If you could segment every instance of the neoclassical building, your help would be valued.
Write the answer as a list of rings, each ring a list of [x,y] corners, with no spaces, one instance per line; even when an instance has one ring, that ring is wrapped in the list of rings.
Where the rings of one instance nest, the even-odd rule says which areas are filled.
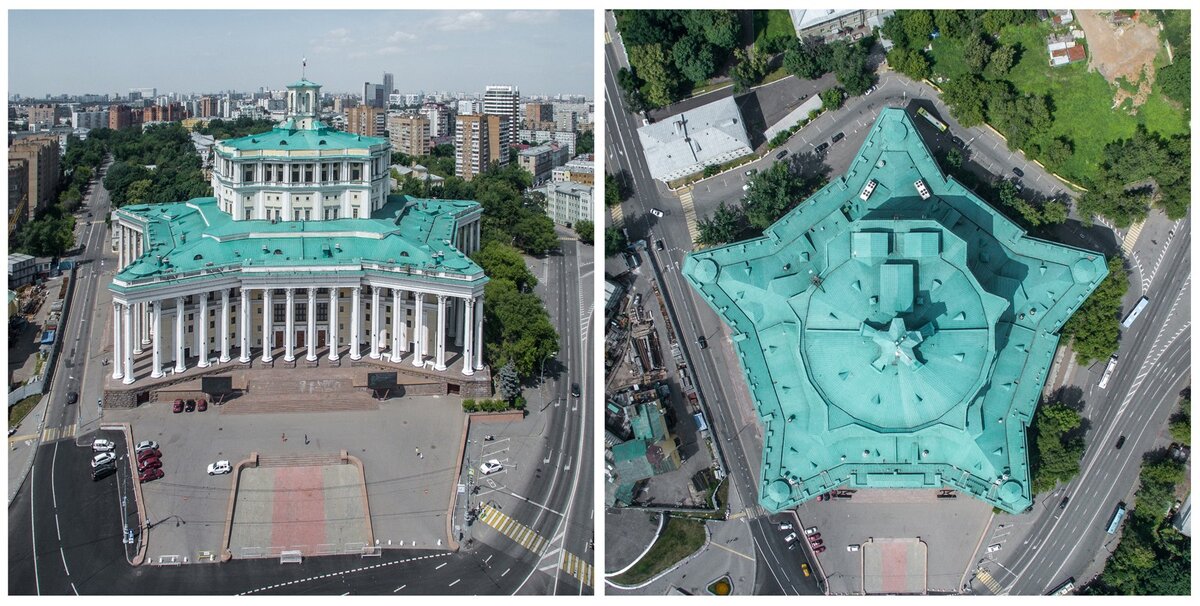
[[[389,140],[355,135],[331,129],[319,120],[319,85],[303,80],[288,87],[288,117],[269,132],[219,142],[214,146],[213,196],[178,203],[131,205],[115,210],[111,218],[120,264],[110,287],[113,299],[113,365],[109,391],[147,392],[157,382],[170,382],[232,368],[351,365],[380,366],[456,386],[483,382],[463,393],[487,391],[482,354],[484,272],[467,255],[480,247],[480,205],[475,201],[420,199],[388,194]]]

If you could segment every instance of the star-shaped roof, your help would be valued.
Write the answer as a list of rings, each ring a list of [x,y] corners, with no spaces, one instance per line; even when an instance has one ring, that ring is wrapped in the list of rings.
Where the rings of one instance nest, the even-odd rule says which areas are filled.
[[[1060,327],[1108,273],[1100,254],[1031,238],[964,187],[940,171],[904,109],[884,108],[848,170],[765,231],[761,238],[690,254],[683,269],[687,279],[732,329],[734,347],[764,428],[761,504],[777,512],[840,486],[864,487],[957,488],[1014,513],[1031,505],[1025,431],[1031,420],[1056,347]]]

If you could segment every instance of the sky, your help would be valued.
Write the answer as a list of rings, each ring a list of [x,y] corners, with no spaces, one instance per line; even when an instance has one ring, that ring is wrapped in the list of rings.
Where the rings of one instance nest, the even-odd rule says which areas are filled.
[[[300,77],[302,59],[307,59],[307,77],[323,86],[323,92],[361,93],[363,82],[381,83],[384,70],[394,74],[395,87],[401,92],[482,92],[487,84],[514,84],[525,94],[582,94],[593,98],[594,44],[593,11],[362,11],[176,11],[49,11],[17,10],[9,11],[8,93],[37,98],[46,94],[127,93],[130,88],[156,87],[159,93],[178,92],[256,91],[260,87],[279,89]]]

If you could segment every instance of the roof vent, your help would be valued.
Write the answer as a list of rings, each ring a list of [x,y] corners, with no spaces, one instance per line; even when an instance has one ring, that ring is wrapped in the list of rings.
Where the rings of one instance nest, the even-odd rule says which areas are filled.
[[[282,255],[282,251],[279,249],[275,249],[273,252],[274,255]]]
[[[281,140],[279,144],[282,146],[284,146],[288,145],[287,141],[285,140]]]
[[[325,145],[327,144],[326,140],[322,139],[320,141],[319,139],[318,145]]]
[[[198,260],[196,261],[203,259],[203,256],[200,254],[196,254],[193,259],[194,260]]]
[[[340,244],[341,243],[335,243],[335,248],[340,251],[342,248]]]

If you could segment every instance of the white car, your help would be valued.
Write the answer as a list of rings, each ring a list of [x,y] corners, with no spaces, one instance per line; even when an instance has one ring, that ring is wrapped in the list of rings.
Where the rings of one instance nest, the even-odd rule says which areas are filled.
[[[103,439],[97,439],[93,441],[92,448],[94,452],[109,452],[115,450],[115,443],[111,441]]]
[[[987,547],[987,553],[993,553],[998,551],[1002,548],[1001,544],[992,544]]]
[[[159,448],[158,442],[150,440],[146,440],[138,443],[135,447],[135,453],[140,453],[147,450],[155,450]]]
[[[793,525],[790,523],[780,523],[779,526],[779,530],[784,531],[789,531],[794,529]]]
[[[859,551],[860,547],[860,545],[856,544],[849,544],[851,545],[847,545],[847,551],[850,552],[855,552]]]
[[[91,462],[91,466],[94,468],[105,464],[115,460],[117,456],[112,452],[102,452],[94,456]]]
[[[786,543],[790,543],[796,540],[797,536],[797,533],[793,532],[784,537],[785,544]]]
[[[651,208],[650,211],[651,214],[656,217],[661,218],[664,216],[664,213],[660,210],[656,208]]]
[[[806,536],[810,536],[818,532],[818,528],[815,526],[805,529],[805,532]]]
[[[232,469],[230,462],[227,460],[221,460],[208,465],[207,470],[208,475],[221,475],[230,473]]]
[[[496,459],[492,459],[481,464],[480,464],[479,468],[483,475],[488,475],[499,471],[503,469],[502,464]]]

